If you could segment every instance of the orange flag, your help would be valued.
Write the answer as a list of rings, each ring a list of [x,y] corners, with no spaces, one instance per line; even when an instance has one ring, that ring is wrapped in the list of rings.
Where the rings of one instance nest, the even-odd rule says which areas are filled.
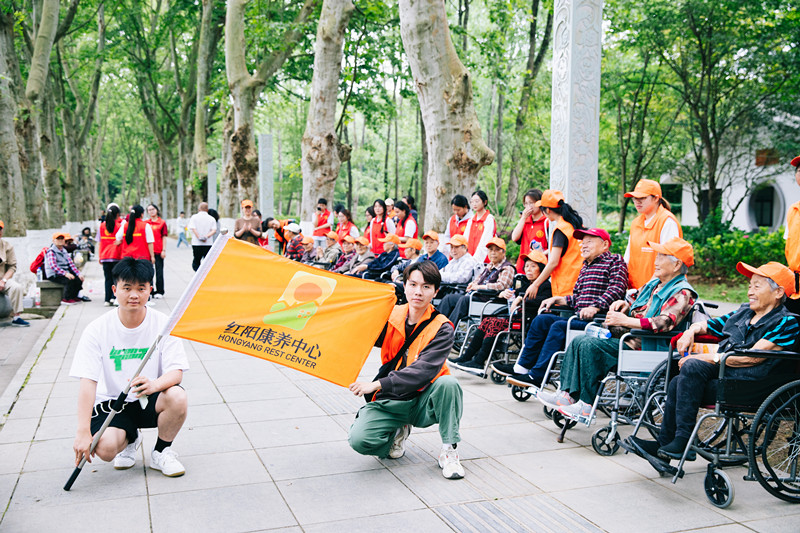
[[[232,350],[287,366],[345,387],[355,381],[374,343],[387,321],[395,302],[394,288],[390,285],[339,275],[295,262],[251,244],[223,235],[217,240],[179,301],[163,334],[167,334]]]

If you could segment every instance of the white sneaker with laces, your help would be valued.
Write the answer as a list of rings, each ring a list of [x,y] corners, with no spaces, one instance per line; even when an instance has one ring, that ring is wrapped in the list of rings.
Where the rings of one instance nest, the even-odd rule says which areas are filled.
[[[136,455],[137,450],[141,444],[141,433],[137,431],[137,439],[131,444],[127,445],[125,449],[116,455],[113,462],[114,464],[114,468],[120,470],[129,469],[135,465]]]
[[[389,458],[396,459],[402,458],[405,452],[404,445],[404,441],[407,439],[411,432],[411,425],[405,425],[398,429],[389,452]]]
[[[164,449],[163,452],[158,452],[154,450],[151,455],[151,460],[150,467],[154,469],[162,472],[162,474],[168,477],[178,477],[185,474],[185,468],[179,461],[176,453],[171,446]]]
[[[582,401],[579,401],[571,405],[559,407],[559,412],[566,417],[588,425],[589,424],[593,423],[595,417],[589,418],[591,413],[592,405],[589,404]]]
[[[438,461],[439,466],[442,470],[443,476],[448,479],[459,479],[464,477],[465,473],[464,469],[460,462],[457,450],[451,446],[442,447]]]
[[[549,407],[556,409],[562,406],[568,406],[574,404],[575,402],[567,392],[563,391],[548,392],[541,390],[537,393],[537,399],[541,402]]]

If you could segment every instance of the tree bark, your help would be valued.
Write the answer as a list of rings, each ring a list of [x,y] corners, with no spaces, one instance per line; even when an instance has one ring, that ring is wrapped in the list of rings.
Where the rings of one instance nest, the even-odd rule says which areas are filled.
[[[311,220],[318,196],[329,199],[332,205],[335,183],[339,173],[341,162],[350,159],[350,146],[341,143],[336,134],[336,107],[343,50],[344,34],[354,8],[351,0],[324,0],[318,24],[314,60],[314,70],[312,79],[311,96],[305,130],[302,140],[302,151],[301,166],[303,177],[303,190],[300,216],[302,220]]]
[[[257,178],[258,160],[255,145],[253,114],[256,102],[267,81],[279,70],[304,34],[298,29],[292,28],[285,32],[282,41],[284,46],[267,55],[253,75],[248,72],[244,31],[244,9],[249,0],[228,0],[225,27],[225,50],[227,79],[233,103],[233,131],[231,135],[224,138],[223,142],[230,147],[230,158],[224,169],[224,179],[230,181],[229,188],[231,194],[236,194],[241,199],[248,198],[258,204]],[[297,27],[307,21],[319,0],[306,0],[295,18],[293,26]]]
[[[428,193],[425,206],[427,227],[444,229],[450,211],[449,206],[453,194],[474,190],[479,170],[493,161],[495,154],[483,141],[479,123],[473,106],[471,76],[458,58],[450,36],[444,2],[433,0],[399,0],[402,39],[411,69],[426,131],[429,152]]]
[[[58,28],[59,12],[59,0],[42,0],[41,7],[42,11],[38,26],[38,30],[35,37],[33,55],[25,91],[25,96],[31,103],[36,104],[47,79],[50,61],[50,56]]]
[[[8,56],[15,53],[13,48],[8,48],[9,41],[6,37],[6,32],[11,30],[13,26],[6,26],[14,21],[0,13],[0,79],[0,182],[3,192],[0,196],[0,210],[3,214],[5,227],[4,234],[9,237],[24,236],[27,230],[27,214],[25,210],[25,197],[22,173],[20,163],[20,152],[14,126],[14,119],[16,108],[16,101],[11,84],[14,77],[9,72],[9,65]]]
[[[537,22],[539,17],[540,0],[532,0],[532,17],[529,29],[529,50],[527,64],[520,97],[520,102],[515,123],[514,144],[512,151],[512,157],[507,195],[504,213],[506,217],[511,216],[516,206],[517,197],[519,190],[519,178],[522,153],[522,133],[525,127],[533,85],[544,61],[545,54],[549,48],[551,39],[553,22],[553,14],[548,9],[543,38],[539,46],[536,45]]]
[[[429,167],[428,158],[429,154],[425,126],[422,116],[421,110],[418,111],[420,122],[421,161],[420,184],[420,189],[419,206],[427,206],[428,187],[427,189]],[[430,226],[425,226],[425,208],[418,211],[418,224],[420,227],[430,229]]]

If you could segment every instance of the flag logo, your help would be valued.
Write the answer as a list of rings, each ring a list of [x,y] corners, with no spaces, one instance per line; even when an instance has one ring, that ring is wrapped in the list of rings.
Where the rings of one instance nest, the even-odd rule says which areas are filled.
[[[293,276],[282,294],[263,319],[263,324],[283,326],[296,331],[302,331],[308,322],[317,312],[322,305],[333,293],[336,284],[336,280],[320,276],[306,272],[298,271]]]

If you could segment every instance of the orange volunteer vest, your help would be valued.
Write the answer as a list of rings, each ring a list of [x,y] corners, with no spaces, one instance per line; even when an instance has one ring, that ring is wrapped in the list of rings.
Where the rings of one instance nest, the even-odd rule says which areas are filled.
[[[790,207],[787,216],[787,223],[788,235],[786,240],[785,255],[788,267],[795,272],[800,272],[800,201]]]
[[[630,233],[630,255],[628,265],[630,288],[640,288],[652,278],[654,271],[654,262],[656,254],[648,245],[648,241],[659,242],[662,229],[666,221],[670,219],[674,220],[678,226],[680,236],[682,237],[682,229],[675,216],[663,206],[659,206],[650,229],[644,225],[645,215],[639,215],[632,223]]]
[[[580,254],[580,242],[573,237],[574,228],[562,218],[556,225],[553,231],[557,229],[562,231],[568,239],[568,245],[566,253],[562,253],[558,266],[552,271],[550,279],[553,296],[564,296],[572,294],[574,286],[576,282],[584,260]]]
[[[382,364],[386,364],[394,358],[405,342],[405,322],[408,315],[408,304],[394,307],[388,321],[387,329],[381,349],[381,358]],[[445,315],[440,314],[421,332],[408,348],[406,366],[410,366],[415,360],[424,347],[431,342],[443,324],[450,322]],[[450,374],[446,361],[440,371],[434,378],[431,383],[441,376]],[[434,307],[430,304],[428,309],[421,318],[420,322],[427,320],[433,312]],[[380,392],[375,396],[380,400]],[[398,361],[398,366],[403,362]]]

